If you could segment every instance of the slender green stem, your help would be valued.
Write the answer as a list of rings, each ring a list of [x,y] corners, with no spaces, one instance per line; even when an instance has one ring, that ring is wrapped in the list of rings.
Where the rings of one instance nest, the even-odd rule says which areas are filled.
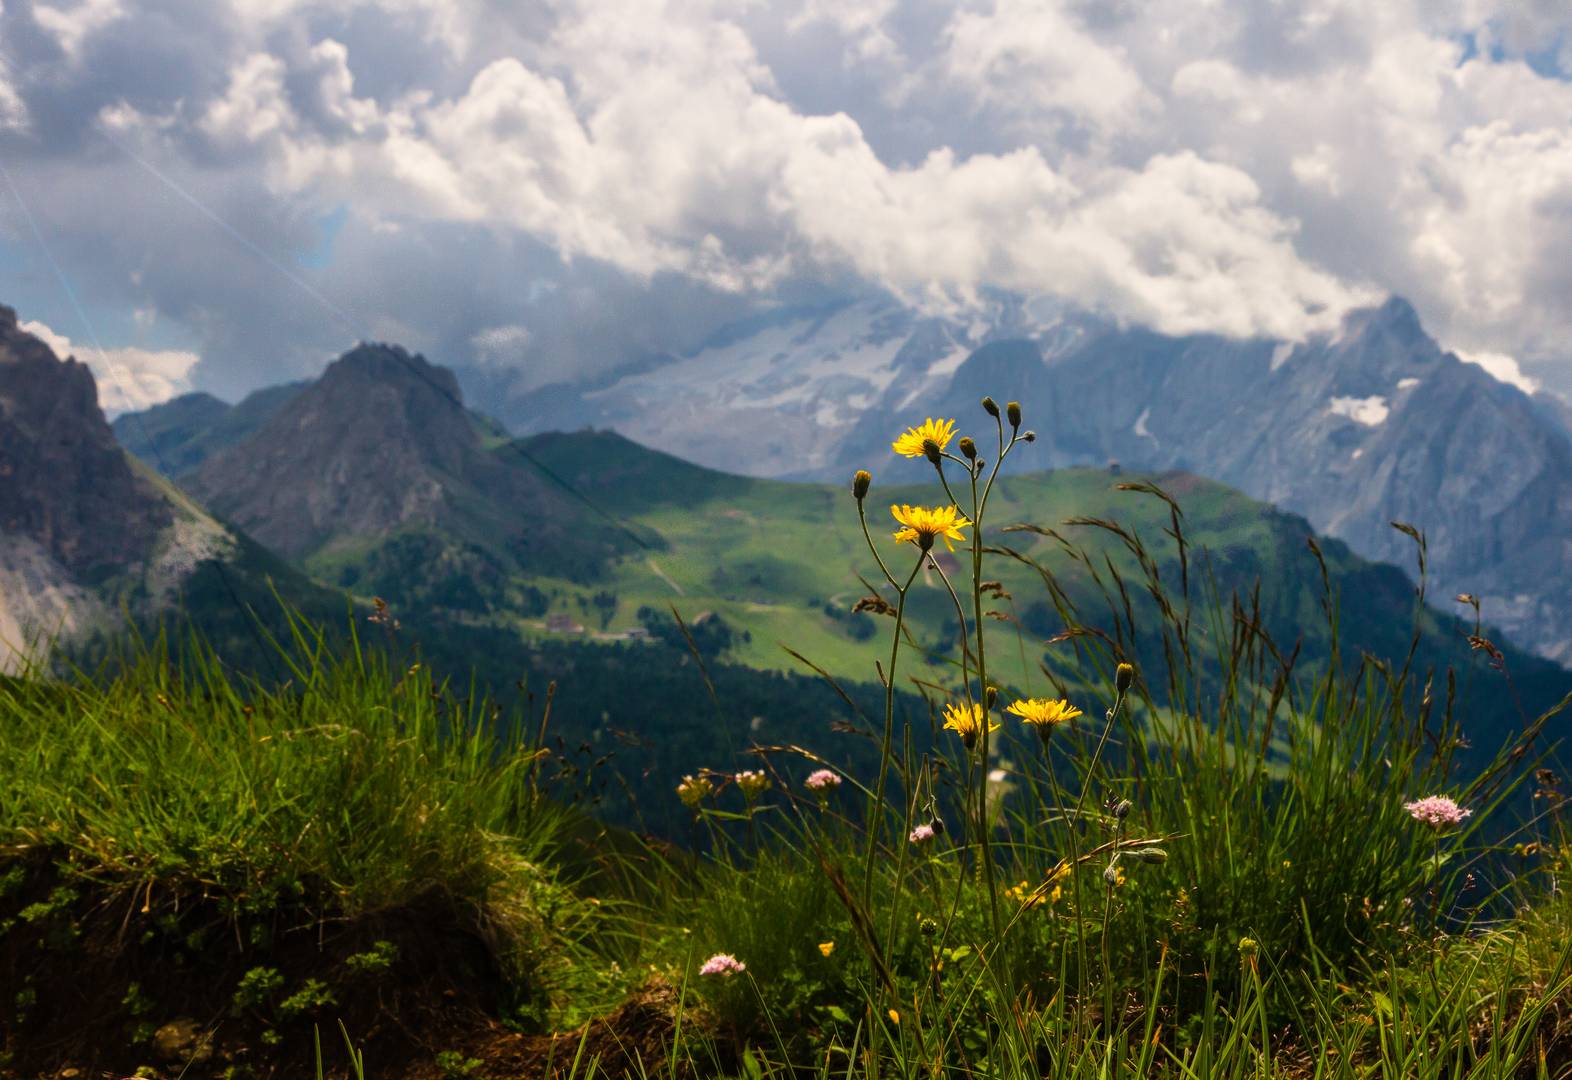
[[[893,575],[889,571],[872,539],[866,518],[864,502],[858,499],[857,506],[859,521],[867,546],[874,557],[881,571],[890,585],[899,589],[899,585]]]
[[[1044,756],[1054,800],[1062,820],[1066,821],[1070,858],[1069,869],[1073,903],[1075,911],[1077,956],[1077,1001],[1084,1001],[1087,964],[1085,937],[1083,930],[1081,896],[1080,853],[1078,833],[1074,823],[1066,815],[1066,808],[1052,761],[1051,748],[1051,728],[1048,728],[1050,735],[1043,738]]]
[[[874,861],[879,836],[882,831],[885,786],[887,782],[893,737],[893,723],[895,679],[907,594],[926,555],[924,551],[915,563],[904,585],[899,586],[895,628],[892,639],[889,668],[885,674],[886,690],[884,731],[882,740],[878,780],[870,801],[869,819],[867,823],[868,839],[865,863],[863,899],[865,911],[871,903]]]

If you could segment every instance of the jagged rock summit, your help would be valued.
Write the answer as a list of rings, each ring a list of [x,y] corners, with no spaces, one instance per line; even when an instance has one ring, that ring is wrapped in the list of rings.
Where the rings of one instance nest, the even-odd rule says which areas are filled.
[[[285,555],[301,558],[337,536],[382,534],[407,524],[432,525],[442,517],[456,487],[466,484],[483,457],[476,432],[463,408],[453,374],[395,346],[363,343],[330,365],[319,379],[276,410],[250,437],[209,457],[187,480],[187,488],[203,502]]]
[[[92,372],[72,358],[58,358],[44,342],[22,329],[13,310],[0,305],[0,670],[13,670],[42,659],[49,645],[75,643],[86,634],[110,627],[127,608],[135,619],[155,618],[178,608],[214,643],[251,616],[234,608],[237,595],[246,603],[271,602],[273,580],[289,596],[315,595],[299,576],[217,522],[120,448],[100,409]]]
[[[146,477],[133,469],[99,409],[95,380],[87,367],[72,358],[58,359],[43,341],[21,329],[15,310],[0,305],[0,535],[31,540],[69,573],[90,579],[145,556],[159,534],[172,522],[172,513]]]

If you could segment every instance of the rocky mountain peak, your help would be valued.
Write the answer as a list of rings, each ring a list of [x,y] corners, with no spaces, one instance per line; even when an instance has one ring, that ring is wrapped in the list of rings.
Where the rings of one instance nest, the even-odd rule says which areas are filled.
[[[168,509],[128,461],[99,409],[95,381],[85,364],[58,358],[42,340],[22,330],[14,310],[0,305],[0,534],[31,540],[71,572],[90,577],[143,556],[171,519]]]
[[[270,546],[290,556],[301,557],[337,536],[380,535],[410,524],[429,525],[443,519],[459,491],[490,466],[452,373],[394,345],[361,344],[330,364],[321,377],[284,402],[249,436],[211,456],[186,481],[195,495]]]

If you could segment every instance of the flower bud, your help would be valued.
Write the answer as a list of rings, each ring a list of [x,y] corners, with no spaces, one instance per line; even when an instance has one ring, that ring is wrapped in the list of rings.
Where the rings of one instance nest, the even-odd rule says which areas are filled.
[[[996,686],[988,685],[985,691],[985,706],[987,710],[991,712],[996,706],[999,694],[999,690]]]
[[[871,474],[865,470],[858,470],[854,475],[852,486],[852,491],[855,499],[860,502],[866,497],[871,485]]]
[[[1114,809],[1114,815],[1117,820],[1121,822],[1127,819],[1133,807],[1132,801],[1124,799],[1117,804]]]
[[[1117,886],[1119,882],[1119,872],[1115,865],[1111,864],[1105,868],[1102,876],[1105,883],[1111,888]]]
[[[1021,435],[1022,440],[1028,443],[1032,443],[1036,441],[1037,435],[1035,431],[1029,430]]]
[[[941,817],[935,816],[930,821],[930,826],[936,835],[941,835],[946,831],[946,827]]]
[[[969,437],[962,437],[958,442],[959,449],[968,460],[975,460],[977,456],[977,450],[974,441]]]
[[[1134,666],[1127,662],[1118,664],[1116,671],[1116,691],[1122,695],[1128,691],[1132,685],[1135,672]]]
[[[997,419],[1000,415],[999,409],[995,401],[990,396],[984,396],[981,401],[982,406],[987,414]]]
[[[1006,416],[1013,430],[1018,429],[1022,421],[1021,407],[1018,402],[1012,401],[1006,404]]]
[[[930,917],[923,917],[919,925],[919,928],[922,935],[926,937],[933,937],[938,934],[940,927],[938,922]]]
[[[1168,854],[1165,849],[1158,847],[1145,847],[1124,852],[1124,856],[1146,863],[1160,864],[1166,861]]]
[[[1251,937],[1245,936],[1240,939],[1238,945],[1238,950],[1241,957],[1248,959],[1255,957],[1258,953],[1259,949],[1259,943]]]
[[[942,449],[936,441],[930,438],[924,440],[922,448],[925,455],[930,462],[936,466],[940,465],[941,461]]]

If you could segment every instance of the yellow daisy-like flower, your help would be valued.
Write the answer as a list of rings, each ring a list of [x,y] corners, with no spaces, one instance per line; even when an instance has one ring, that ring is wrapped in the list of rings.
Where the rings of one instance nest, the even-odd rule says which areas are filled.
[[[1050,730],[1058,725],[1084,714],[1077,708],[1064,699],[1035,699],[1018,700],[1005,711],[1020,718],[1025,723],[1037,728],[1040,734],[1046,737]]]
[[[986,721],[988,732],[996,731],[1001,725],[985,713],[981,704],[961,705],[946,704],[944,711],[945,718],[944,729],[956,731],[960,736],[966,748],[972,749]]]
[[[928,417],[922,425],[910,428],[892,443],[892,448],[896,453],[909,458],[925,457],[924,442],[931,439],[943,450],[955,435],[954,420],[936,420]]]
[[[931,549],[936,538],[943,538],[949,550],[954,551],[953,539],[965,542],[966,538],[959,530],[973,524],[954,506],[929,508],[902,504],[891,506],[892,517],[904,527],[893,534],[896,541],[916,543],[923,552]]]

